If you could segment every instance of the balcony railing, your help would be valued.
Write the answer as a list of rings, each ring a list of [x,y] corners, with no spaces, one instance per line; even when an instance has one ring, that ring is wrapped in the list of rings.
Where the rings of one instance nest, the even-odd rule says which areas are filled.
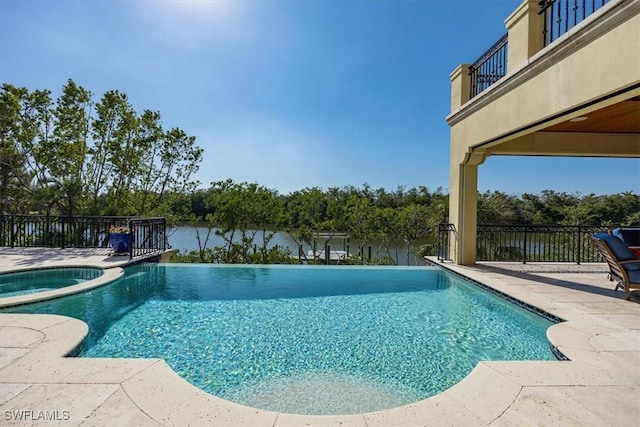
[[[544,262],[567,262],[576,263],[603,262],[597,250],[589,240],[589,236],[599,232],[609,232],[618,226],[574,226],[552,225],[478,225],[477,234],[476,261]],[[448,248],[450,241],[456,241],[454,224],[440,224],[438,234],[438,242],[448,247],[438,248],[438,259],[442,261],[451,259]]]
[[[471,99],[481,93],[507,74],[507,62],[508,34],[505,34],[488,50],[469,67],[469,71],[471,83]]]
[[[539,2],[540,8],[539,14],[544,14],[543,46],[547,46],[610,1],[611,0],[542,0]]]
[[[109,227],[114,226],[127,226],[131,231],[131,243],[129,247],[129,255],[130,259],[147,254],[160,252],[166,250],[166,218],[95,217],[73,216],[17,215],[0,215],[0,247],[32,247],[69,248],[107,248],[109,241]]]
[[[608,3],[611,0],[539,0],[539,14],[543,16],[543,46],[547,46]],[[488,88],[507,74],[508,34],[505,34],[469,67],[470,81],[470,98],[473,98]]]

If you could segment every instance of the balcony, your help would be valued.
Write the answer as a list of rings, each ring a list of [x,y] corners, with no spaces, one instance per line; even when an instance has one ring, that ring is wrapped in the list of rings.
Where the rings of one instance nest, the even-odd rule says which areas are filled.
[[[543,24],[538,36],[542,42],[541,46],[546,47],[607,4],[611,0],[542,0],[538,2],[540,18],[538,24]],[[470,100],[497,82],[507,74],[509,33],[507,33],[469,66],[470,83]]]

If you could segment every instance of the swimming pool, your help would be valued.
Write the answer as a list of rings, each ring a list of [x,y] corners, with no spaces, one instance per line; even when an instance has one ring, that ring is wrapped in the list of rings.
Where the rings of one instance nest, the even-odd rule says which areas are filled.
[[[282,412],[308,414],[346,414],[379,410],[414,402],[438,393],[461,381],[480,360],[554,360],[546,336],[550,321],[497,297],[460,277],[437,268],[285,267],[244,267],[158,264],[128,268],[125,277],[92,292],[6,311],[65,314],[85,320],[91,328],[81,355],[91,357],[162,357],[181,376],[211,394],[247,405]]]
[[[0,274],[0,298],[24,295],[53,290],[82,283],[99,277],[103,274],[103,270],[96,268],[51,268],[45,269]]]

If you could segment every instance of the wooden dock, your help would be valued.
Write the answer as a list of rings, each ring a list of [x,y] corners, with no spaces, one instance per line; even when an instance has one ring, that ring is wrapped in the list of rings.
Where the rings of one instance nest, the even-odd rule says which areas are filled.
[[[347,251],[341,250],[336,250],[330,249],[328,254],[329,256],[329,261],[339,263],[344,262],[349,255]],[[326,261],[326,255],[324,249],[314,251],[310,249],[307,254],[308,259],[312,259],[319,262],[323,262]]]

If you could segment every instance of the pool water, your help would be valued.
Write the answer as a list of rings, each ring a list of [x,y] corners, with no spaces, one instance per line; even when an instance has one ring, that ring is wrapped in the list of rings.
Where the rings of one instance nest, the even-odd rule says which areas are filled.
[[[0,274],[0,298],[24,295],[29,294],[53,290],[77,284],[100,277],[103,273],[102,269],[92,268],[55,268],[12,273]]]
[[[460,277],[438,268],[422,267],[406,268],[326,267],[246,267],[158,264],[127,268],[125,277],[111,284],[90,292],[44,303],[21,307],[12,311],[65,314],[79,318],[89,323],[90,329],[82,355],[89,357],[162,357],[182,377],[211,394],[243,404],[274,411],[304,414],[344,414],[374,411],[411,403],[439,393],[460,381],[482,360],[554,360],[545,333],[551,322],[488,292]]]

